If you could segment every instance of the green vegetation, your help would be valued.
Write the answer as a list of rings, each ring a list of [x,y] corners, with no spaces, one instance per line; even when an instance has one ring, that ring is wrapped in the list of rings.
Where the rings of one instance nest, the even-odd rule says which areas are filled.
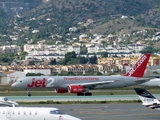
[[[160,25],[159,18],[159,8],[160,10],[159,4],[160,4],[159,0],[153,0],[155,1],[147,0],[133,0],[135,1],[127,0],[111,0],[113,1],[105,0],[107,1],[101,0],[95,0],[91,1],[81,0],[82,1],[76,0],[58,0],[54,1],[51,0],[51,2],[43,4],[36,8],[26,12],[19,17],[8,17],[4,12],[0,11],[0,34],[4,34],[7,36],[0,38],[1,45],[8,44],[13,44],[21,45],[26,44],[28,40],[33,39],[33,43],[36,43],[37,41],[47,39],[46,44],[54,44],[59,39],[62,43],[66,43],[67,39],[75,37],[77,38],[81,33],[86,33],[89,37],[93,37],[93,34],[97,33],[102,34],[107,34],[105,35],[112,34],[124,33],[129,30],[131,31],[138,30],[145,28],[153,28],[154,30],[158,30]],[[41,4],[42,2],[38,0],[31,1],[21,0],[23,1],[14,0],[19,2],[19,4],[24,2],[28,2],[28,8],[32,8]],[[9,36],[10,33],[13,34],[13,32],[19,35],[18,41],[12,41]],[[83,25],[89,19],[93,19],[93,23],[87,26]],[[71,35],[66,34],[70,32],[69,29],[71,27],[76,27],[78,30],[71,32]],[[123,15],[127,15],[130,19],[119,19]],[[32,34],[32,30],[34,30],[37,29],[40,31],[37,33]],[[81,52],[82,54],[86,53],[86,49],[84,47]],[[50,37],[57,34],[63,37],[56,37],[58,36]],[[20,30],[26,27],[30,30]],[[19,29],[14,29],[15,25]],[[143,37],[145,38],[148,33]],[[81,22],[82,24],[76,24]],[[49,18],[51,20],[46,20]],[[130,42],[127,40],[128,44]]]
[[[13,60],[16,59],[20,60],[24,59],[27,54],[26,52],[22,52],[19,54],[13,52],[9,52],[11,53],[0,54],[0,66],[1,64],[6,65],[10,65]]]
[[[78,56],[78,58],[75,52],[75,51],[71,52],[69,52],[65,54],[65,58],[60,60],[60,61],[56,63],[58,64],[65,65],[72,64],[70,65],[77,64],[84,64],[88,63],[93,64],[97,64],[97,57],[95,55],[89,58]]]
[[[11,18],[5,14],[1,9],[0,12],[0,34],[8,34],[8,33],[7,29],[9,28],[10,30],[10,26],[7,24],[9,23]],[[5,38],[3,37],[0,37],[1,38],[0,41],[1,42],[2,40],[2,43],[4,39],[5,41]]]
[[[141,103],[141,101],[139,100],[124,100],[110,101],[94,101],[96,100],[92,101],[52,101],[50,100],[48,101],[44,102],[46,101],[32,102],[19,102],[20,105],[25,104],[115,104],[126,103],[124,104],[129,103]]]
[[[151,46],[146,47],[144,50],[141,51],[142,54],[149,53],[153,54],[154,53],[160,51],[160,48],[154,48]]]
[[[19,56],[17,54],[13,53],[4,53],[6,54],[1,54],[0,59],[0,64],[8,64],[9,62],[9,64],[17,57],[15,56]]]

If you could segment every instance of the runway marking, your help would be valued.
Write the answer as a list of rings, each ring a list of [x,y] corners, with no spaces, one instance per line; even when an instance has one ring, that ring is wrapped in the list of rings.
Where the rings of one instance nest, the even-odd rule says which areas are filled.
[[[106,111],[102,112],[104,111],[99,112],[95,111],[96,112],[91,112],[81,111],[78,113],[83,114],[123,114],[125,113],[121,113],[109,112],[104,112]]]

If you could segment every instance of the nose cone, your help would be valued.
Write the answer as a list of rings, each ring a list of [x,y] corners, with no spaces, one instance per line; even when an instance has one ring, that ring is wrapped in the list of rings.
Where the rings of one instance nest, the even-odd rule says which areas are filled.
[[[16,86],[17,86],[15,82],[14,84],[13,82],[12,87],[16,88]]]
[[[14,88],[27,88],[27,83],[23,81],[19,82],[20,81],[13,83],[11,86]]]
[[[11,85],[13,88],[23,88],[24,87],[22,83],[16,82]]]

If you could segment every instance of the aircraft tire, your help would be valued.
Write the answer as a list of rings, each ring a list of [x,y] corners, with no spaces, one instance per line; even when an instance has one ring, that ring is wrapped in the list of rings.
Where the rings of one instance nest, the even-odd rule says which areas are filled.
[[[77,96],[84,96],[84,93],[77,93]]]
[[[92,93],[88,92],[89,93],[85,93],[85,96],[92,96]]]

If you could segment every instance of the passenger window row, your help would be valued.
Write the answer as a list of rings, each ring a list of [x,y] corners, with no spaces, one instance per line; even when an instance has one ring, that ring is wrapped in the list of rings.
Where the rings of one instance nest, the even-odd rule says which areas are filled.
[[[15,111],[7,110],[7,112],[3,110],[4,111],[0,110],[0,115],[3,114],[1,115],[5,115],[6,112],[8,115],[12,115],[10,114],[15,115],[17,113],[19,115],[23,114],[24,115],[37,115],[37,111],[32,112],[32,111],[27,112],[29,111],[25,111],[21,112],[23,111],[17,111],[19,112]]]

